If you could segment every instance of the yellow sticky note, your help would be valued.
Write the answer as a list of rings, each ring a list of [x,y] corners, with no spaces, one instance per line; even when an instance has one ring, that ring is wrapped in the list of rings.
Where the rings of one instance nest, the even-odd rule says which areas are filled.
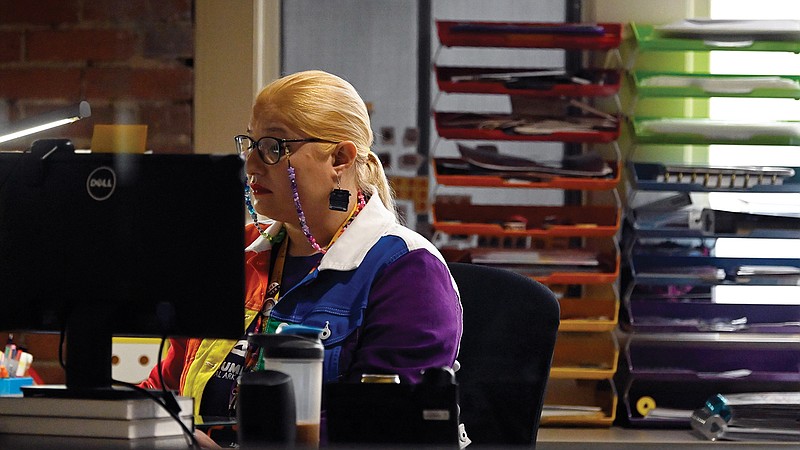
[[[95,124],[91,144],[91,152],[104,153],[144,153],[146,149],[147,133],[147,125],[131,124]]]

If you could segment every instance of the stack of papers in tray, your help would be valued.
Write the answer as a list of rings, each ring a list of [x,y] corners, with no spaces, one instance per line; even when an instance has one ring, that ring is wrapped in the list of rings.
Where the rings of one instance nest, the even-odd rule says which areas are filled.
[[[665,134],[695,134],[711,138],[744,140],[759,136],[773,136],[800,137],[800,123],[787,121],[765,122],[754,122],[708,119],[691,119],[668,118],[664,119],[644,120],[640,123],[642,130],[650,133]]]
[[[510,249],[478,248],[470,250],[472,263],[482,264],[513,265],[536,265],[599,266],[597,255],[593,252],[579,249],[551,250]]]
[[[778,76],[743,76],[739,77],[729,76],[714,77],[713,75],[704,76],[682,75],[657,75],[644,78],[641,82],[641,86],[662,87],[697,87],[708,93],[727,93],[734,94],[739,93],[744,94],[749,93],[756,89],[782,89],[793,90],[800,89],[800,83],[790,78]]]

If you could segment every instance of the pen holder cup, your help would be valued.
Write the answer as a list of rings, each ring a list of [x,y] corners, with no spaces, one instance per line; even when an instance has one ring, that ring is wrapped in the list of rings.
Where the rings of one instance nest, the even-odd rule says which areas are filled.
[[[21,394],[21,387],[25,386],[29,386],[34,384],[32,377],[17,377],[15,378],[4,378],[0,379],[0,395],[16,395]]]

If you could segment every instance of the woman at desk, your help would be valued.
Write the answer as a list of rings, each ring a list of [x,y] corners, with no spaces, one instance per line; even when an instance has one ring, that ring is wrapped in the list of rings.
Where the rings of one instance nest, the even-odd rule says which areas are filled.
[[[256,98],[246,135],[235,136],[236,147],[244,159],[247,178],[246,203],[254,222],[246,227],[245,333],[273,333],[282,324],[302,324],[320,328],[325,352],[323,375],[325,382],[358,381],[363,373],[398,373],[403,382],[419,382],[423,368],[454,366],[462,331],[462,312],[457,288],[440,253],[427,239],[398,223],[392,192],[380,162],[370,148],[374,139],[365,102],[347,81],[323,71],[306,71],[280,78],[266,86]],[[251,367],[255,352],[244,339],[237,341],[188,339],[173,340],[162,365],[164,385],[196,399],[196,415],[233,416],[236,402],[236,377]],[[155,367],[143,387],[162,387]],[[258,222],[258,214],[272,219],[266,223]]]

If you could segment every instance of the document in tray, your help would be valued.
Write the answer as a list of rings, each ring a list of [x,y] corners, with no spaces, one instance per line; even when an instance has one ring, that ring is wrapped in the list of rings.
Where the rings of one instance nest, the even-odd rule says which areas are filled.
[[[473,263],[483,264],[534,265],[549,265],[582,266],[597,267],[599,263],[597,256],[594,252],[576,249],[561,250],[502,249],[482,248],[471,249],[471,258]]]
[[[788,121],[776,121],[764,122],[742,121],[711,119],[701,119],[666,118],[660,119],[642,120],[640,126],[642,131],[657,134],[694,134],[710,138],[738,140],[746,140],[758,136],[800,137],[800,123]]]
[[[662,35],[667,36],[694,38],[732,38],[737,37],[787,40],[800,39],[800,20],[730,20],[708,19],[685,19],[656,27]]]
[[[603,35],[605,31],[603,26],[592,24],[554,24],[536,23],[532,24],[518,23],[502,23],[504,22],[492,23],[485,22],[475,23],[466,22],[453,25],[449,30],[454,33],[496,33],[519,34],[556,34],[579,35]]]
[[[605,415],[601,408],[596,406],[564,405],[549,405],[545,404],[541,413],[542,417],[561,417],[565,416],[576,417],[604,417]]]
[[[708,93],[729,94],[746,94],[758,89],[778,89],[795,90],[800,89],[800,82],[787,77],[775,76],[719,76],[705,75],[701,76],[685,75],[656,75],[647,77],[641,80],[640,85],[648,87],[696,87]]]
[[[504,172],[539,173],[570,177],[604,177],[612,174],[612,169],[598,153],[592,151],[576,156],[566,157],[559,161],[536,161],[526,158],[502,154],[494,147],[487,146],[475,148],[469,147],[462,144],[456,144],[463,160],[471,165],[481,169]]]

